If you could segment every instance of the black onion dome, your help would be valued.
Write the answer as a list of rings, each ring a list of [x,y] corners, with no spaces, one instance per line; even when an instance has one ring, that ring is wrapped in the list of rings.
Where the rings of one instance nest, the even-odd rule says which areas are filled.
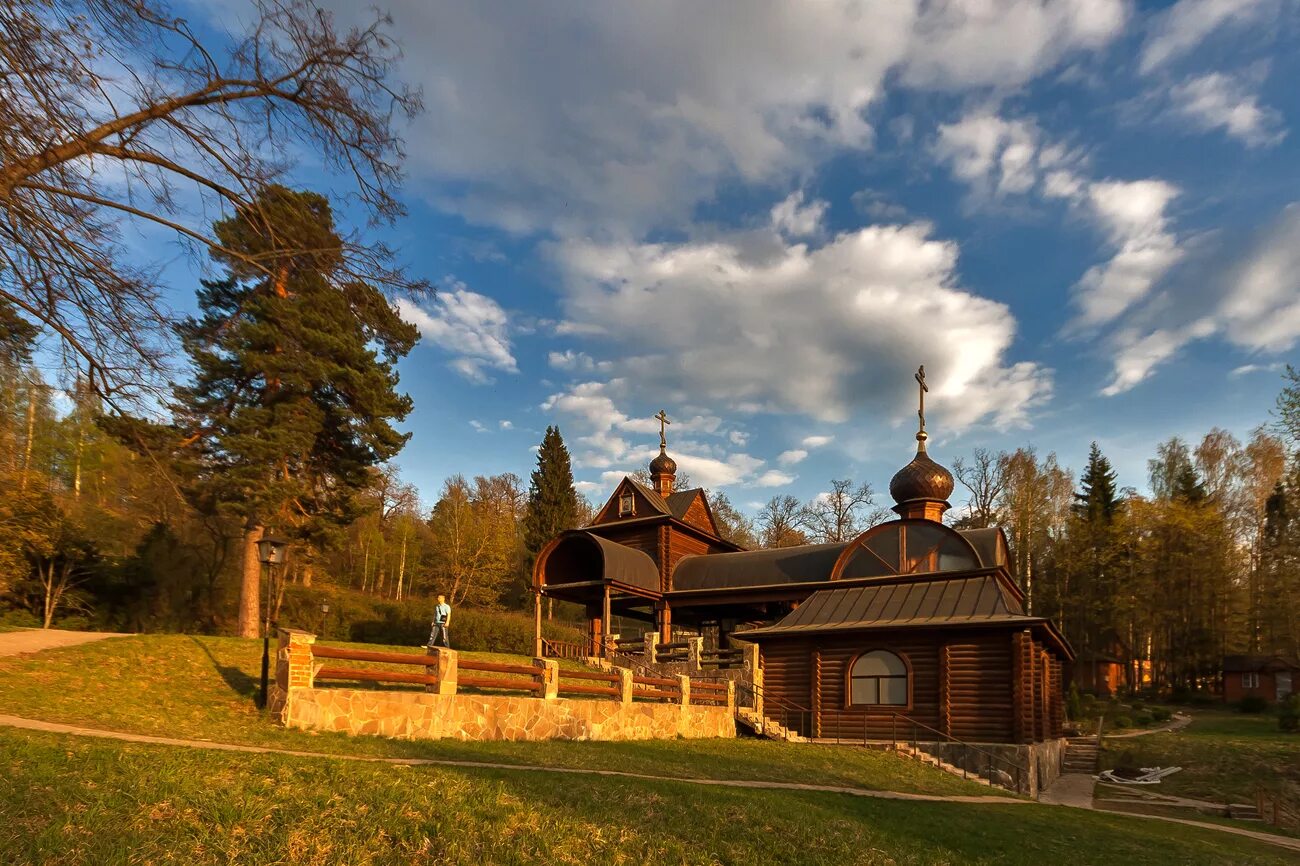
[[[891,496],[898,504],[919,499],[946,501],[954,489],[954,478],[950,471],[930,458],[925,448],[925,442],[921,439],[916,457],[892,477],[889,487]]]
[[[661,448],[659,455],[653,459],[649,465],[650,471],[652,475],[675,475],[677,467],[676,462]]]

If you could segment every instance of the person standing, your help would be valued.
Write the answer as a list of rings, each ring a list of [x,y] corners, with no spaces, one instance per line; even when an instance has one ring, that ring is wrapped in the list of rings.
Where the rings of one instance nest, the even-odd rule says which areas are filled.
[[[437,598],[428,646],[439,646],[450,648],[448,632],[451,614],[451,608],[444,595],[439,594]]]

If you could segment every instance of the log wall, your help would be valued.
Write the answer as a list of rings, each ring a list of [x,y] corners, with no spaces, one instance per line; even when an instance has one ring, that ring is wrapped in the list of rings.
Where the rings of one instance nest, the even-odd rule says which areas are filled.
[[[973,742],[1032,742],[1059,736],[1063,721],[1060,661],[1025,632],[949,629],[942,632],[902,630],[841,637],[771,639],[762,644],[765,694],[771,698],[768,716],[778,718],[777,700],[808,708],[810,717],[803,734],[846,740],[888,740],[895,734],[893,714],[903,715],[955,738]],[[908,663],[911,675],[908,706],[852,707],[847,705],[848,669],[855,657],[874,648],[898,653]],[[900,727],[899,736],[912,735]]]

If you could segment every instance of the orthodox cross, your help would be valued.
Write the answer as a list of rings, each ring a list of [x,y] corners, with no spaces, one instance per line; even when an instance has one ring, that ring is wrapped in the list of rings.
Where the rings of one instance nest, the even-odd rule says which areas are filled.
[[[927,392],[928,394],[928,387],[926,383],[924,367],[925,366],[921,365],[914,377],[918,383],[919,389],[919,409],[918,413],[920,426],[919,427],[919,433],[924,434],[925,430],[924,399]]]
[[[660,428],[661,450],[666,449],[666,438],[665,433],[666,425],[671,424],[666,414],[665,410],[661,409],[659,413],[653,417],[660,422]]]

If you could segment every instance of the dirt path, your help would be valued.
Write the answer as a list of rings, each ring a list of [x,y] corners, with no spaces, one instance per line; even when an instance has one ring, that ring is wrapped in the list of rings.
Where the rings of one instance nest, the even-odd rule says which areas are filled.
[[[664,776],[609,770],[443,759],[426,759],[344,755],[132,734],[36,720],[0,714],[0,727],[91,737],[142,744],[321,759],[355,761],[403,766],[426,766],[603,776],[717,787],[837,793],[866,798],[908,801],[1020,806],[1035,802],[1018,798],[984,795],[932,795],[873,790],[852,787],[758,780],[725,780]],[[1300,852],[1300,839],[1286,837],[1216,824],[1159,816],[1112,812],[1117,815],[1142,820],[1159,820],[1237,835]],[[1063,800],[1059,804],[1069,808],[1092,808],[1079,806]]]
[[[1125,739],[1153,734],[1177,731],[1185,727],[1193,721],[1193,717],[1189,715],[1180,713],[1175,715],[1172,721],[1161,727],[1122,733],[1104,733],[1104,739]]]
[[[21,631],[0,633],[0,657],[39,652],[43,650],[78,645],[113,637],[124,637],[129,635],[115,633],[68,631],[51,629],[26,629]]]

